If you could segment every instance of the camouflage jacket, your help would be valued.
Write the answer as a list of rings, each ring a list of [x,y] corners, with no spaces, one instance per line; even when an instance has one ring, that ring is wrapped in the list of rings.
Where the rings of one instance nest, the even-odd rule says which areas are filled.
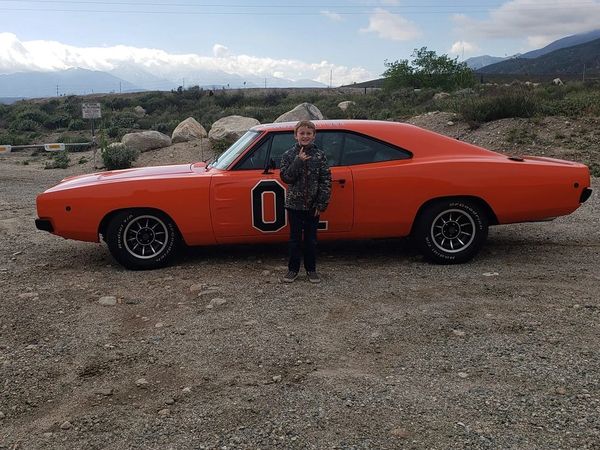
[[[327,208],[331,194],[331,173],[324,152],[313,145],[305,149],[305,153],[309,155],[310,159],[302,161],[298,156],[301,147],[297,144],[283,154],[280,167],[280,178],[289,185],[286,193],[285,208],[297,210],[310,210],[315,208],[322,212]]]

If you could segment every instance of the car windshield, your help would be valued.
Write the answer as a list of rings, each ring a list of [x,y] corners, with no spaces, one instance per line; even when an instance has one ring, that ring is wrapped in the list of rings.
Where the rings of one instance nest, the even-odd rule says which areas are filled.
[[[246,150],[249,146],[261,133],[258,131],[253,131],[248,131],[219,156],[209,167],[213,167],[219,169],[224,170]]]

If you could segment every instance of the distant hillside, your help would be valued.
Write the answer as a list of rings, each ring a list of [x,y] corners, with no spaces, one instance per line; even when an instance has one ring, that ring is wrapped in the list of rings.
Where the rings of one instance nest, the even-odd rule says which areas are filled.
[[[600,30],[596,30],[594,31],[568,36],[557,40],[540,49],[533,50],[523,54],[518,54],[507,57],[498,57],[486,55],[468,58],[465,62],[467,63],[467,66],[473,70],[479,71],[481,68],[507,60],[516,58],[533,59],[563,48],[566,48],[586,43],[600,38]]]
[[[100,92],[129,92],[140,90],[137,86],[107,73],[82,69],[70,69],[65,71],[51,72],[30,72],[0,75],[0,97],[50,97],[60,95],[81,95]]]
[[[582,74],[585,66],[586,74],[598,76],[600,73],[600,38],[593,41],[571,47],[560,49],[534,59],[522,58],[518,58],[512,59],[481,68],[477,73],[482,74],[504,74],[527,75],[545,75],[552,74],[558,76],[563,74],[567,75]]]
[[[477,70],[483,67],[503,61],[509,58],[501,57],[497,57],[486,55],[475,57],[468,58],[464,61],[467,65],[467,66],[473,70]]]
[[[24,97],[0,97],[0,104],[11,104],[24,99]]]
[[[536,58],[560,49],[575,46],[599,39],[600,39],[600,29],[586,33],[578,34],[559,39],[540,49],[534,50],[520,55],[521,58],[531,59]]]

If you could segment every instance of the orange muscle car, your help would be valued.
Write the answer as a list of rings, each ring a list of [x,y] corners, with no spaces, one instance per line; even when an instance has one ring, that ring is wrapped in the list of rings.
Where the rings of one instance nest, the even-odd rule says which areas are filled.
[[[321,217],[319,237],[323,240],[410,237],[416,241],[426,258],[437,263],[461,263],[471,259],[485,242],[489,225],[545,220],[572,213],[591,195],[589,169],[583,164],[542,157],[509,157],[410,125],[393,122],[352,120],[315,121],[317,128],[316,144],[326,152],[332,175],[332,196],[330,206]],[[70,239],[97,242],[103,238],[117,261],[129,269],[147,269],[163,266],[173,256],[178,245],[202,246],[219,244],[279,242],[288,239],[287,219],[284,204],[286,185],[280,180],[278,167],[282,154],[294,144],[293,123],[256,125],[213,162],[129,169],[71,177],[37,196],[37,228]]]

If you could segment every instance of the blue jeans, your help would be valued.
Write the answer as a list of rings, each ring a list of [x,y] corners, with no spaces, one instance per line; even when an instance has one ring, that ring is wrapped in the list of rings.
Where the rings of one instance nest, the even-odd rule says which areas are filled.
[[[290,227],[289,256],[288,270],[294,272],[299,272],[302,253],[304,257],[304,267],[308,273],[316,271],[316,259],[317,229],[319,221],[319,216],[314,216],[315,210],[313,209],[308,211],[287,209]]]

